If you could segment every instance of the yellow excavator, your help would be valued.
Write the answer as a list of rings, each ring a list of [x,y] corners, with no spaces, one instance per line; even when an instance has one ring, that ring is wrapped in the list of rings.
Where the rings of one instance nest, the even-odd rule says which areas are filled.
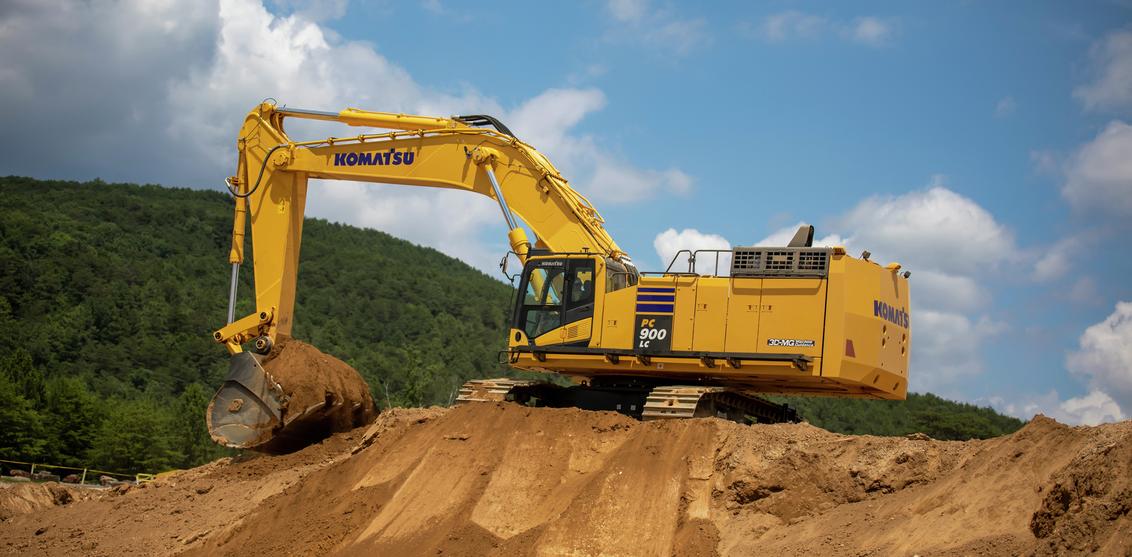
[[[786,246],[683,251],[664,272],[641,272],[611,238],[597,209],[572,187],[545,156],[519,138],[494,117],[477,115],[443,118],[347,109],[330,112],[281,107],[267,101],[249,112],[238,136],[238,171],[227,183],[236,200],[230,259],[232,274],[227,324],[213,335],[232,354],[231,370],[207,415],[214,439],[233,447],[255,447],[281,432],[288,411],[281,386],[260,366],[260,359],[292,327],[303,220],[309,179],[345,180],[467,190],[496,200],[507,226],[511,250],[500,265],[506,275],[509,258],[521,267],[511,278],[517,289],[503,361],[518,370],[567,375],[575,385],[501,379],[470,381],[462,387],[458,401],[509,400],[527,404],[612,410],[645,419],[715,416],[742,422],[774,422],[798,420],[791,408],[762,399],[761,394],[793,394],[899,400],[906,397],[910,343],[908,272],[896,263],[883,265],[848,255],[843,247],[812,247],[813,227],[803,226]],[[251,217],[256,313],[235,319],[237,272],[243,260],[245,222]],[[283,129],[286,119],[320,120],[369,129],[358,135],[294,142]]]

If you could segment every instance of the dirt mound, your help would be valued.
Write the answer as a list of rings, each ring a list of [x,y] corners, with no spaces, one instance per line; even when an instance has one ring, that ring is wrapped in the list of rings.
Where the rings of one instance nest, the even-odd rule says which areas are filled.
[[[275,454],[289,452],[321,440],[333,433],[346,431],[371,423],[377,411],[367,384],[354,368],[306,343],[280,334],[277,343],[263,362],[263,369],[281,385],[287,398],[283,414],[284,429],[269,443],[256,449]]]
[[[318,470],[322,470],[347,457],[360,440],[361,431],[335,435],[320,443],[287,455],[271,456],[250,452],[239,458],[227,458],[190,470],[178,472],[146,484],[101,492],[89,500],[15,517],[0,524],[0,555],[72,555],[107,556],[130,555],[170,555],[178,553],[212,536],[222,535],[268,499],[279,494]]]
[[[56,506],[66,505],[75,501],[89,498],[93,492],[86,488],[66,486],[55,482],[39,483],[18,483],[0,482],[0,522],[18,515],[36,512]]]
[[[1070,428],[1040,416],[1014,435],[985,441],[941,442],[918,436],[895,438],[837,435],[803,424],[746,427],[713,419],[640,423],[616,414],[483,403],[444,409],[399,410],[383,413],[374,423],[290,455],[220,461],[129,492],[15,517],[0,525],[0,552],[61,555],[66,553],[230,555],[266,554],[489,555],[827,555],[979,555],[1087,552],[1123,556],[1132,551],[1132,515],[1129,511],[1132,476],[1132,422],[1089,428]]]
[[[1078,453],[1068,465],[1053,476],[1053,486],[1047,489],[1040,508],[1033,516],[1030,523],[1031,532],[1040,540],[1039,550],[1053,554],[1072,552],[1096,552],[1116,554],[1132,545],[1132,522],[1128,518],[1132,509],[1132,438],[1125,427],[1122,436],[1119,429],[1114,428],[1098,438]]]

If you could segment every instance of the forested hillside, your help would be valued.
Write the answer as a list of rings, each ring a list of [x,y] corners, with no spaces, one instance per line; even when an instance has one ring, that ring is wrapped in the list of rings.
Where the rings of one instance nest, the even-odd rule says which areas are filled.
[[[227,370],[226,351],[210,339],[210,332],[224,324],[230,268],[227,259],[232,216],[230,198],[219,192],[145,186],[47,181],[10,177],[0,179],[0,434],[0,457],[141,471],[196,465],[223,452],[208,440],[203,415],[208,400]],[[465,378],[498,375],[497,352],[503,345],[512,288],[448,256],[381,233],[310,219],[305,223],[294,335],[352,364],[364,375],[380,405],[447,404]],[[253,312],[250,260],[242,268],[238,317]]]
[[[226,309],[231,202],[220,192],[118,184],[62,182],[0,177],[0,459],[23,459],[124,471],[153,471],[199,464],[224,453],[208,440],[203,415],[207,401],[227,370],[226,352],[210,340],[210,332],[223,324]],[[380,233],[308,218],[304,230],[294,335],[348,362],[363,374],[380,406],[448,404],[465,378],[500,375],[496,352],[503,347],[512,288],[444,254]],[[817,425],[841,432],[891,434],[921,431],[945,439],[993,436],[1019,428],[1021,421],[925,394],[901,403],[815,399],[790,399]],[[250,264],[243,266],[239,317],[253,311]]]
[[[943,399],[933,394],[909,393],[906,401],[891,401],[819,398],[811,397],[783,397],[777,398],[797,408],[802,416],[812,424],[834,432],[849,434],[866,434],[891,436],[922,432],[940,440],[963,440],[993,437],[1013,432],[1025,424],[1021,420],[1000,414],[992,409]]]

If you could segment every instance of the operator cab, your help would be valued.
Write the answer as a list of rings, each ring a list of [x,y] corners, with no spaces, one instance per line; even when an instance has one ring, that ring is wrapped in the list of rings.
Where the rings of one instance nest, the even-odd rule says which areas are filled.
[[[512,327],[522,331],[528,341],[540,345],[586,345],[590,334],[571,333],[569,326],[593,319],[596,289],[602,287],[609,292],[637,284],[639,276],[635,267],[607,258],[598,258],[591,255],[552,256],[528,260],[523,270],[515,305]]]

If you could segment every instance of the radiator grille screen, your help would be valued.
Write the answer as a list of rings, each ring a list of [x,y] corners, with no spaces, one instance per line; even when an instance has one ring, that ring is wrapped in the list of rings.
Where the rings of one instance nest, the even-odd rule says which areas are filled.
[[[771,276],[827,277],[831,248],[777,248],[739,247],[734,249],[730,276],[747,276],[752,277]]]

